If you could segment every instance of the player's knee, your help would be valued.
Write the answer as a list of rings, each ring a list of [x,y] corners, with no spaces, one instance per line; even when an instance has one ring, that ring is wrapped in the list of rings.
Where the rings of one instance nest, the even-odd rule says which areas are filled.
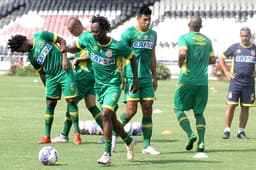
[[[107,110],[103,110],[102,113],[102,121],[110,121],[111,119],[111,112]]]

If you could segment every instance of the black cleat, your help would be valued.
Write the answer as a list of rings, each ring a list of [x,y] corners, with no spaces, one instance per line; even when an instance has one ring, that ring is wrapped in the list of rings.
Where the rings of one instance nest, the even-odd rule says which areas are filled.
[[[242,139],[248,139],[248,138],[243,130],[242,132],[241,132],[237,134],[237,138]]]
[[[191,150],[193,147],[194,142],[196,142],[197,138],[193,133],[189,138],[188,140],[188,144],[186,146],[186,150]]]
[[[230,137],[230,133],[231,132],[228,131],[224,132],[224,133],[222,138],[225,139],[229,139]]]

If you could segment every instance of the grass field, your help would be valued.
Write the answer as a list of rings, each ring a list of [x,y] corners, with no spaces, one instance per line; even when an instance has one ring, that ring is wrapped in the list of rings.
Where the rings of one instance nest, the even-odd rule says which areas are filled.
[[[223,131],[223,118],[226,107],[225,102],[226,91],[228,84],[225,82],[209,81],[209,100],[207,109],[205,114],[207,122],[206,141],[206,153],[209,157],[206,159],[194,159],[195,148],[190,152],[185,151],[185,145],[187,141],[185,134],[179,126],[176,120],[171,107],[172,98],[176,83],[175,79],[170,81],[160,81],[158,90],[156,94],[157,99],[154,105],[154,110],[159,109],[163,112],[153,114],[154,126],[152,141],[152,145],[162,153],[158,156],[144,155],[141,154],[142,144],[142,136],[138,136],[135,150],[136,156],[134,161],[130,162],[126,161],[126,155],[125,146],[121,140],[118,141],[118,145],[117,152],[112,154],[112,165],[105,168],[128,170],[145,170],[162,169],[183,170],[187,169],[192,170],[205,170],[216,169],[221,170],[228,169],[232,170],[237,169],[254,169],[256,165],[255,157],[256,153],[256,123],[255,108],[251,108],[251,113],[246,131],[250,139],[246,140],[240,140],[236,138],[236,133],[238,125],[239,107],[236,111],[232,128],[231,139],[227,140],[221,139]],[[103,168],[95,162],[101,155],[103,151],[103,145],[95,143],[101,138],[96,135],[90,136],[88,135],[82,136],[83,143],[78,146],[72,143],[73,138],[70,136],[71,142],[63,144],[51,144],[59,151],[59,160],[57,165],[53,166],[43,166],[38,160],[38,153],[41,148],[47,145],[40,145],[36,143],[43,134],[44,128],[43,116],[45,107],[44,92],[43,86],[38,77],[14,77],[0,76],[0,125],[0,155],[0,170],[42,170],[46,169],[55,170],[81,170],[87,169],[94,170]],[[62,99],[56,108],[52,132],[52,136],[59,134],[63,125],[64,115],[66,107],[65,103]],[[92,119],[82,102],[79,104],[80,120],[87,120]],[[195,132],[194,119],[191,111],[187,114],[190,119]],[[140,110],[132,121],[140,120],[141,116]],[[124,111],[124,106],[120,101],[120,107],[119,112]],[[172,134],[161,134],[167,130]]]

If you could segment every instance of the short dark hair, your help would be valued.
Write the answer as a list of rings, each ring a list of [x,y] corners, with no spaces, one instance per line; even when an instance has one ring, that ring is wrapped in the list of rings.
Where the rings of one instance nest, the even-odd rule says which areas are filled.
[[[8,41],[8,44],[7,45],[10,50],[11,48],[11,52],[17,51],[27,39],[27,37],[22,35],[16,35],[12,36]]]
[[[140,7],[137,11],[136,15],[139,17],[142,15],[151,15],[152,13],[151,9],[147,6],[143,5],[145,6]]]
[[[111,27],[109,21],[107,20],[108,19],[102,16],[93,16],[91,20],[91,23],[98,23],[101,29],[105,30],[106,32],[110,32],[111,31]]]
[[[249,27],[242,27],[240,30],[240,32],[245,31],[250,33],[251,35],[251,31]]]

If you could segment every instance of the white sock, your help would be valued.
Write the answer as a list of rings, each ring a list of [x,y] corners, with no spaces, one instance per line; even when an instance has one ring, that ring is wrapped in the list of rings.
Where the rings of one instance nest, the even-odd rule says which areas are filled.
[[[224,132],[230,132],[231,130],[231,128],[227,127],[224,129]]]
[[[239,133],[244,131],[244,128],[238,128],[238,135]]]

